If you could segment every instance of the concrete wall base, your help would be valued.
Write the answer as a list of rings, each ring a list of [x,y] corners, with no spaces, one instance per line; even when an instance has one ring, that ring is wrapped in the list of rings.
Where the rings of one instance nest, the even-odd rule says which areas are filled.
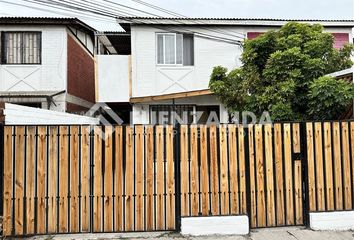
[[[183,217],[181,220],[181,235],[190,235],[194,236],[207,235],[217,234],[224,235],[233,234],[240,235],[244,235],[249,233],[249,221],[248,216],[243,215],[241,216],[229,216],[195,217]]]
[[[310,213],[310,228],[314,230],[331,230],[335,231],[336,230],[340,231],[349,230],[354,230],[354,211],[337,211],[333,212],[324,212]]]

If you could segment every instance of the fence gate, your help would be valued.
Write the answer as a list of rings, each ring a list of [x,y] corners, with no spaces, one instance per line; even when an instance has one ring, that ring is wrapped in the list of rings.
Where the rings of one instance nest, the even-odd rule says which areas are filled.
[[[249,126],[248,131],[248,170],[247,174],[249,178],[249,217],[252,228],[261,227],[301,225],[304,223],[303,204],[303,180],[302,171],[304,166],[301,160],[300,123],[291,123],[271,125],[259,125]]]
[[[90,126],[4,126],[4,184],[3,207],[3,236],[13,236],[41,234],[91,232],[150,231],[161,230],[175,230],[175,209],[174,154],[173,147],[174,135],[172,126],[118,126],[114,127]]]

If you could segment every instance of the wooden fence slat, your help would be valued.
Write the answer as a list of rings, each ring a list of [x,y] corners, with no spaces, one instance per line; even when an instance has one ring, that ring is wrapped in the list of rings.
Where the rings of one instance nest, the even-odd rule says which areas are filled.
[[[135,151],[136,157],[135,155],[136,163],[135,161],[136,169],[136,175],[135,179],[136,183],[136,201],[135,199],[136,204],[135,208],[136,220],[136,230],[139,231],[143,231],[144,229],[144,171],[143,173],[144,165],[144,126],[140,125],[138,125],[135,129],[135,147],[136,145]]]
[[[26,171],[26,234],[34,234],[35,212],[34,200],[35,198],[35,160],[36,138],[36,127],[30,125],[27,129],[27,140]],[[56,228],[54,224],[56,223],[56,207],[56,170],[51,169],[49,192],[49,197],[48,203],[49,203],[48,209],[49,219],[52,219],[52,223],[48,221],[48,232],[55,232]],[[51,164],[57,166],[57,154],[53,158],[54,163]],[[52,150],[50,152],[51,157],[53,155]],[[54,149],[57,149],[57,145],[56,145]],[[57,139],[56,133],[55,138]],[[52,187],[55,183],[54,188]],[[54,142],[57,143],[57,141]]]
[[[126,129],[126,158],[125,181],[125,196],[126,194],[125,203],[125,229],[126,231],[130,231],[134,230],[134,216],[133,207],[134,201],[133,197],[134,191],[133,193],[134,187],[134,161],[133,157],[134,139],[133,137],[134,131],[133,127],[127,126]]]
[[[24,158],[25,130],[25,126],[16,126],[15,145],[15,217],[14,215],[15,221],[15,235],[22,235],[24,232],[23,214],[24,204]]]
[[[202,192],[201,201],[202,201],[201,206],[201,211],[203,216],[207,216],[209,213],[209,181],[208,160],[208,156],[207,152],[208,152],[207,131],[207,126],[200,126],[200,146],[201,164],[200,168],[201,194]]]
[[[273,158],[273,146],[272,139],[273,141],[272,129],[272,125],[267,123],[264,127],[265,156],[266,176],[266,189],[267,195],[266,193],[267,199],[267,226],[274,226],[276,225],[275,216],[274,187],[274,178],[273,165],[274,167]]]
[[[82,136],[81,139],[81,195],[81,232],[89,232],[90,214],[90,141],[91,137],[90,136],[90,132],[91,128],[88,126],[82,126],[81,131]]]
[[[13,147],[12,126],[5,126],[4,129],[4,170],[3,174],[4,184],[4,189],[3,212],[3,236],[7,236],[11,235],[13,227],[12,224],[12,214],[13,204],[12,199],[13,197],[12,184],[13,170],[12,172],[13,162]]]
[[[300,124],[298,123],[294,123],[293,126],[292,138],[293,150],[294,153],[299,153],[301,152],[300,137]]]
[[[124,231],[123,220],[123,166],[123,148],[125,144],[124,145],[123,132],[123,127],[119,126],[116,126],[115,129],[115,174],[114,172],[115,180],[114,188],[115,194],[115,228],[114,226],[115,231]]]
[[[323,165],[322,143],[322,127],[320,122],[316,122],[315,125],[315,153],[316,173],[316,184],[317,206],[317,210],[322,211],[326,210],[325,209],[325,201],[324,186]]]
[[[325,174],[326,184],[326,188],[327,210],[333,211],[334,209],[334,204],[333,177],[332,156],[332,150],[331,129],[331,125],[328,121],[323,124],[323,130],[324,134],[323,139],[324,137],[324,151],[325,157],[324,155],[325,163],[325,167],[326,171]]]
[[[70,232],[79,232],[79,177],[79,135],[79,130],[78,126],[71,126],[70,129],[70,185]]]
[[[257,195],[256,185],[255,164],[256,161],[255,156],[255,147],[254,143],[255,135],[254,127],[253,125],[249,125],[248,127],[249,143],[248,142],[249,148],[249,169],[250,189],[250,201],[251,201],[250,205],[251,207],[249,215],[250,220],[251,224],[252,227],[256,227],[258,226],[257,217],[257,200],[256,193]]]
[[[265,227],[266,225],[266,212],[265,187],[264,164],[265,162],[263,156],[263,142],[262,125],[256,125],[255,128],[255,144],[256,168],[257,200],[257,226],[260,227]]]
[[[69,167],[68,154],[68,150],[69,130],[67,126],[60,126],[59,130],[60,140],[59,139],[60,145],[60,150],[59,173],[59,227],[59,232],[64,233],[68,231],[68,171]]]
[[[343,175],[344,183],[343,181],[344,189],[344,206],[345,210],[351,210],[352,208],[352,193],[351,184],[352,186],[351,179],[351,172],[350,167],[351,169],[350,158],[350,152],[349,147],[350,149],[349,142],[349,127],[347,122],[342,122],[342,145],[343,171]]]
[[[102,132],[102,128],[98,126],[94,126],[94,173],[93,200],[93,230],[94,232],[98,232],[102,231],[102,137],[103,139]]]
[[[146,204],[146,231],[150,231],[154,229],[154,130],[152,126],[147,126],[146,129],[146,184],[146,193],[147,197]]]
[[[312,211],[316,211],[316,198],[315,179],[314,154],[314,150],[313,137],[314,139],[313,132],[313,124],[311,123],[306,123],[306,127],[307,147],[308,171],[308,175],[309,203],[309,210]]]
[[[230,125],[228,126],[229,134],[229,162],[230,170],[229,168],[230,176],[230,199],[231,206],[230,213],[233,214],[238,214],[240,213],[239,204],[240,203],[239,196],[239,186],[238,188],[239,183],[238,178],[239,180],[239,171],[237,159],[238,159],[237,144],[237,138],[236,125]]]
[[[275,164],[275,173],[274,173],[276,177],[275,182],[276,180],[275,186],[276,190],[276,209],[277,209],[276,213],[277,225],[280,226],[285,225],[285,213],[284,192],[284,187],[283,181],[284,183],[283,174],[283,153],[282,146],[283,148],[282,133],[282,129],[281,124],[277,123],[278,124],[274,124],[274,146],[275,160],[274,158]]]
[[[294,224],[294,212],[293,191],[293,181],[292,156],[291,147],[292,143],[291,134],[291,125],[289,124],[284,124],[284,133],[283,131],[284,139],[283,137],[284,141],[283,143],[284,147],[284,163],[285,169],[285,189],[286,195],[285,193],[286,199],[286,225],[290,225]]]
[[[297,160],[294,164],[294,174],[295,180],[294,178],[295,184],[295,192],[294,190],[295,198],[296,216],[295,215],[296,220],[295,224],[299,225],[302,224],[303,224],[303,214],[302,188],[302,177],[301,173],[302,169],[301,165],[301,161]]]
[[[192,125],[191,127],[190,125],[190,180],[191,206],[191,215],[194,216],[198,216],[199,208],[199,198],[198,194],[199,190],[198,171],[198,130],[196,125]]]
[[[295,215],[295,224],[299,225],[304,223],[303,222],[303,207],[302,176],[302,165],[300,157],[299,159],[295,159],[294,166],[294,182],[295,210],[296,210]],[[300,124],[298,123],[294,123],[293,126],[293,133],[292,131],[293,140],[292,138],[293,144],[293,149],[294,153],[299,153],[301,152],[300,143]]]
[[[332,130],[333,140],[333,146],[334,164],[333,168],[334,168],[335,189],[335,195],[336,203],[335,210],[343,210],[343,204],[342,183],[342,166],[341,162],[340,141],[340,127],[338,122],[333,122]]]
[[[221,215],[225,215],[229,214],[229,196],[228,191],[229,193],[228,176],[228,154],[227,150],[228,148],[227,143],[228,145],[227,138],[227,126],[225,125],[221,125],[220,128],[219,134],[220,156],[220,191],[221,192],[220,197],[221,211]]]
[[[246,173],[245,152],[245,144],[244,137],[245,131],[243,127],[244,126],[239,125],[238,128],[238,146],[239,154],[238,152],[239,160],[239,166],[240,186],[240,192],[239,197],[240,195],[240,200],[239,200],[241,204],[240,211],[241,214],[246,214],[247,212],[247,207],[246,186]]]
[[[167,197],[166,202],[166,206],[167,224],[166,229],[169,230],[173,230],[175,226],[175,211],[174,207],[175,201],[175,191],[174,178],[175,180],[174,173],[174,152],[173,147],[174,147],[173,143],[174,135],[174,131],[172,126],[167,126],[166,129],[166,165],[167,163],[166,170],[167,168],[166,177]]]
[[[162,230],[165,228],[164,223],[164,216],[165,212],[164,211],[165,207],[164,200],[164,126],[156,126],[156,142],[155,140],[156,148],[156,202],[156,230]]]
[[[113,142],[112,138],[113,134],[113,130],[112,126],[106,126],[105,129],[105,138],[104,147],[105,151],[104,172],[104,227],[103,225],[104,230],[109,232],[113,231]]]
[[[181,154],[180,152],[181,160],[181,215],[184,216],[189,216],[189,180],[188,174],[189,176],[189,172],[188,163],[189,165],[188,158],[188,126],[184,125],[181,125],[180,133],[181,145],[180,143],[181,149]]]
[[[40,126],[38,128],[38,149],[37,172],[37,233],[45,233],[46,231],[46,175],[46,160],[47,156],[46,155],[47,151],[46,142],[47,138],[46,137],[47,132],[46,131],[46,127]]]
[[[49,127],[49,134],[48,138],[49,144],[48,177],[48,233],[55,233],[57,230],[57,198],[58,170],[57,172],[58,166],[58,127],[51,126],[53,127]],[[28,136],[27,141],[34,141],[29,139],[33,136],[30,136],[35,132],[33,127],[31,131],[28,127]],[[27,165],[29,168],[29,161],[28,163],[29,158],[27,156]],[[27,180],[27,189],[29,182]],[[34,166],[34,162],[30,164]],[[28,219],[27,222],[28,225]]]
[[[216,131],[216,127],[217,126],[214,125],[210,126],[210,132],[209,136],[210,142],[210,172],[211,196],[212,194],[211,201],[211,214],[214,215],[218,215],[219,213],[219,191],[218,170],[218,163],[217,144],[218,144]]]

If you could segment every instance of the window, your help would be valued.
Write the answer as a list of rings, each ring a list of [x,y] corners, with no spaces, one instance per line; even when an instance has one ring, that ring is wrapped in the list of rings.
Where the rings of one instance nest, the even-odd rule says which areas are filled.
[[[2,64],[41,64],[41,32],[2,32]]]
[[[157,33],[157,64],[175,65],[194,66],[194,39],[193,35],[187,34],[163,33]]]
[[[150,123],[153,124],[172,124],[176,121],[182,121],[183,124],[193,124],[195,115],[194,117],[195,106],[193,105],[150,105]]]

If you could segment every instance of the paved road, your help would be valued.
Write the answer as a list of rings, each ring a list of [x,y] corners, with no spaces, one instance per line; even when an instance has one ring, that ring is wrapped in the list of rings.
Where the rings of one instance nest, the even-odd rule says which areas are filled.
[[[308,229],[296,227],[287,227],[285,228],[273,228],[253,230],[249,235],[245,236],[205,236],[197,237],[185,236],[175,233],[162,232],[148,233],[126,233],[104,234],[87,234],[65,235],[44,236],[27,238],[29,239],[50,240],[70,240],[75,239],[92,240],[115,239],[133,239],[140,240],[144,239],[159,240],[171,239],[176,240],[181,240],[185,239],[190,240],[214,239],[223,240],[290,240],[327,240],[325,239],[334,240],[354,240],[354,231],[336,232],[331,232],[313,231]]]

